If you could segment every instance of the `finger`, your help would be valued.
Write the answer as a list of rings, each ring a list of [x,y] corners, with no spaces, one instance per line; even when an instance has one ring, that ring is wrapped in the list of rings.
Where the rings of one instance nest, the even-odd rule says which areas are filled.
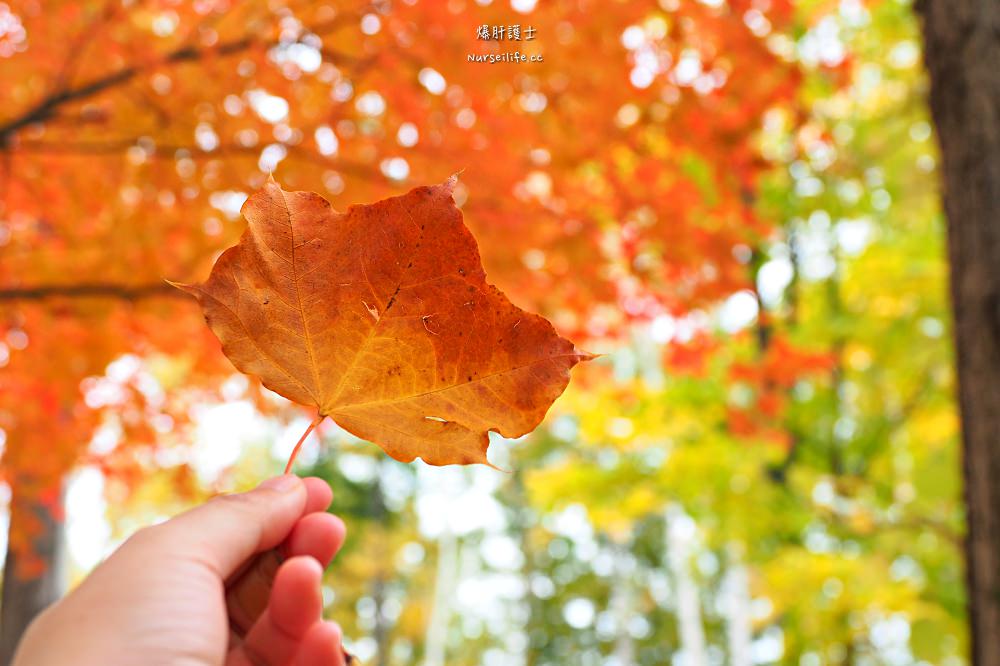
[[[317,477],[309,477],[302,479],[306,487],[307,494],[306,505],[303,513],[307,515],[318,512],[322,512],[326,510],[332,501],[333,491],[326,482]],[[288,542],[287,537],[285,542],[281,544],[280,549],[282,556],[290,556],[296,554],[311,554],[306,552],[294,553],[288,550]]]
[[[275,549],[253,557],[244,571],[230,579],[226,586],[226,604],[231,627],[237,637],[243,637],[263,613],[269,602],[273,580],[282,558]],[[281,549],[285,557],[304,556],[312,557],[324,567],[328,565],[343,543],[346,529],[340,518],[328,513],[310,513],[299,520]]]
[[[305,556],[299,556],[288,560],[280,567],[274,581],[267,611],[271,621],[280,631],[289,636],[301,637],[310,626],[320,619],[322,612],[322,597],[321,592],[322,568],[315,559]]]
[[[231,495],[224,495],[149,530],[150,536],[142,541],[154,554],[186,556],[205,563],[213,569],[220,578],[225,579],[254,554],[274,547],[284,540],[303,513],[307,498],[306,485],[295,475],[282,475],[268,480],[249,492]]]
[[[302,478],[307,490],[307,496],[306,507],[304,511],[305,514],[324,511],[330,506],[333,498],[333,492],[327,482],[317,477]]]
[[[303,639],[312,626],[320,621],[322,610],[321,581],[322,569],[318,562],[310,557],[295,557],[282,564],[275,577],[268,607],[251,629],[241,647],[251,657],[268,664],[285,664],[294,658]]]
[[[259,664],[255,664],[248,653],[246,653],[241,647],[237,647],[230,650],[227,655],[225,661],[225,666],[259,666]]]
[[[269,602],[274,578],[282,562],[282,557],[276,548],[257,555],[251,559],[250,564],[240,575],[228,581],[226,585],[225,602],[231,630],[236,638],[242,638],[262,615]]]
[[[300,519],[293,528],[286,542],[285,551],[289,557],[306,555],[316,559],[323,567],[327,567],[342,545],[345,538],[346,528],[342,520],[337,516],[327,513],[311,513]]]
[[[294,666],[346,666],[345,654],[342,645],[342,635],[339,627],[335,622],[325,621],[314,625],[308,632],[302,641],[294,662]]]
[[[310,477],[301,479],[306,489],[306,500],[303,514],[309,514],[324,511],[330,504],[332,500],[332,490],[326,482],[316,477]],[[254,558],[250,558],[228,576],[227,586],[234,584],[243,574],[247,570],[255,565]],[[302,553],[289,553],[286,547],[288,537],[280,546],[280,554],[282,558],[294,554],[309,554],[308,552]],[[274,570],[272,569],[269,576],[273,576]]]

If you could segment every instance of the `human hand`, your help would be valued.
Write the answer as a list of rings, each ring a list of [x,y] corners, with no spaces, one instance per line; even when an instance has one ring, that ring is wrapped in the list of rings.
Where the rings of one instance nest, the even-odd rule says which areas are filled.
[[[271,666],[345,666],[350,660],[342,650],[340,630],[335,623],[322,620],[321,576],[345,538],[344,522],[325,512],[333,493],[323,480],[286,475],[267,480],[251,492],[219,497],[159,525],[141,529],[90,574],[74,591],[41,614],[30,626],[14,658],[14,666],[98,665]],[[280,546],[285,559],[272,550]]]

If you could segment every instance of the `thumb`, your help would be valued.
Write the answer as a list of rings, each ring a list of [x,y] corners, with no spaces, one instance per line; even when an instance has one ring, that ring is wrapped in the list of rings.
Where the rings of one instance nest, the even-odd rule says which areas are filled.
[[[150,530],[153,534],[150,545],[158,554],[192,558],[207,564],[221,579],[225,579],[254,554],[273,548],[283,541],[305,510],[307,494],[305,485],[299,477],[287,474],[266,480],[255,489],[244,493],[218,496],[205,504],[178,516]]]

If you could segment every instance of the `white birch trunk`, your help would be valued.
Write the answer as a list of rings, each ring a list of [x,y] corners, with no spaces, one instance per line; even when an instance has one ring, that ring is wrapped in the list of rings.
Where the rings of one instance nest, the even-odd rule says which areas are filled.
[[[728,663],[732,666],[751,666],[751,652],[752,630],[750,616],[750,601],[748,573],[746,567],[740,562],[739,558],[734,556],[732,564],[727,574],[725,586],[726,590],[726,600],[725,609],[727,625],[727,635],[729,658]]]
[[[623,548],[616,548],[616,583],[613,590],[610,605],[614,616],[617,633],[614,653],[616,666],[635,666],[635,650],[633,638],[629,632],[628,626],[633,614],[634,594],[632,578],[635,568],[634,563],[627,551]]]
[[[677,612],[684,666],[707,666],[708,661],[706,651],[698,590],[697,586],[690,573],[690,561],[693,551],[695,527],[693,520],[678,506],[673,505],[667,509],[666,522],[668,561],[676,592]]]
[[[455,535],[446,527],[438,537],[438,557],[433,606],[425,635],[425,654],[423,666],[444,666],[447,646],[447,633],[451,615],[451,601],[453,596],[456,573],[458,544]]]

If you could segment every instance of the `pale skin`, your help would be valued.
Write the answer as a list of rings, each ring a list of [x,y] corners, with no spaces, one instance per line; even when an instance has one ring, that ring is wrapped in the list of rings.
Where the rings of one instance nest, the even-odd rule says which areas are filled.
[[[27,631],[13,662],[15,666],[109,665],[176,666],[347,666],[338,625],[322,619],[321,574],[344,542],[344,522],[326,511],[333,493],[323,480],[285,475],[268,480],[248,493],[220,497],[164,523],[140,530],[91,573],[72,593],[39,616]],[[264,604],[248,618],[246,608],[233,598],[233,586],[256,586]],[[276,548],[283,554],[276,573],[262,573],[255,556]],[[256,567],[251,583],[236,582],[249,565]]]

